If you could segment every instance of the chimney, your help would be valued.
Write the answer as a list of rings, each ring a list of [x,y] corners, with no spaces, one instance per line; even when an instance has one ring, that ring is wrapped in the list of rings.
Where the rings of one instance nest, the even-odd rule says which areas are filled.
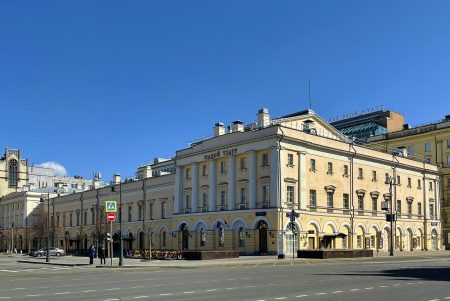
[[[226,134],[225,133],[225,131],[224,124],[221,122],[217,122],[214,127],[214,136],[216,137],[222,135]]]
[[[262,128],[270,125],[270,117],[269,112],[267,108],[263,108],[259,110],[258,109],[257,120],[257,126],[260,128]]]
[[[244,125],[242,121],[238,120],[237,120],[233,122],[232,121],[231,130],[232,133],[237,132],[244,132]]]
[[[113,185],[117,185],[120,184],[121,180],[121,175],[119,174],[114,174],[113,177]]]

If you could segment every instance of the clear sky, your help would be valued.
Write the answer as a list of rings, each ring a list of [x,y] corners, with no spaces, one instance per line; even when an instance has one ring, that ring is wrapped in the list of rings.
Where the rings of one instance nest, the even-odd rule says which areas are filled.
[[[70,175],[81,175],[91,179],[93,171],[100,171],[107,181],[115,171],[130,177],[140,163],[151,161],[155,157],[170,157],[190,141],[211,133],[214,122],[222,121],[228,124],[237,119],[253,123],[258,108],[267,107],[273,117],[308,108],[308,78],[312,80],[312,108],[325,119],[370,107],[381,105],[405,114],[407,122],[414,125],[437,120],[450,113],[450,1],[335,1],[210,1],[113,1],[41,1],[1,1],[0,6],[0,108],[2,125],[0,147],[20,148],[32,164],[55,161],[63,165]]]

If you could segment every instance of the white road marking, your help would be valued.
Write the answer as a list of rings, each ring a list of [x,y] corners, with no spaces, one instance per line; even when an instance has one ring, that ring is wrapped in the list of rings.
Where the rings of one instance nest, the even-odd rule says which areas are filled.
[[[131,289],[141,288],[144,286],[135,286],[130,288],[133,288]]]
[[[42,295],[40,294],[37,294],[33,295],[26,295],[26,297],[37,297]]]
[[[297,295],[299,296],[295,296],[298,298],[308,297],[308,295]]]
[[[349,291],[359,291],[361,289],[352,289]]]
[[[155,287],[159,287],[163,285],[161,284],[157,284],[159,285],[152,285]]]
[[[97,290],[84,290],[86,291],[81,291],[81,293],[85,293],[94,292]]]
[[[136,296],[138,297],[134,297],[134,299],[148,298],[148,296]]]
[[[450,299],[450,297],[445,297],[446,300]]]
[[[368,287],[364,289],[369,290],[373,289],[373,287],[372,287]]]
[[[344,291],[336,291],[332,292],[336,294],[337,293],[342,293]]]
[[[58,292],[60,293],[55,293],[55,295],[60,295],[69,294],[72,292]]]
[[[382,288],[387,288],[389,286],[382,285],[378,287]]]
[[[248,288],[255,288],[257,286],[248,285],[244,287]]]
[[[208,289],[210,290],[206,290],[206,292],[211,292],[219,290],[217,289]]]
[[[103,301],[120,301],[120,299],[106,299]]]
[[[106,290],[109,290],[107,291],[120,290],[120,288],[119,288],[111,288]]]
[[[183,293],[188,294],[189,294],[197,292],[195,291],[187,291]]]
[[[433,300],[428,300],[431,301],[439,301],[441,299],[431,299]]]
[[[277,297],[279,298],[275,298],[275,300],[283,300],[287,298],[285,297]]]
[[[14,288],[14,290],[25,290],[27,288]]]
[[[160,294],[160,296],[169,296],[173,294],[171,293],[162,293],[164,294]]]
[[[396,287],[402,285],[400,284],[395,284],[392,286]]]
[[[326,293],[318,293],[315,295],[326,295]]]
[[[234,287],[225,288],[228,290],[232,290],[237,288],[235,287]]]
[[[11,297],[0,297],[0,299],[11,299]]]

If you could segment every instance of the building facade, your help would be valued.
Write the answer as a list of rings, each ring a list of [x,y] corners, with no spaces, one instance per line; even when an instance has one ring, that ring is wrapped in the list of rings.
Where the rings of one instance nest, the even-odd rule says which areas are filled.
[[[108,231],[105,221],[104,200],[117,200],[121,209],[122,233],[117,222],[114,223],[113,238],[117,250],[120,233],[124,238],[125,249],[222,250],[236,250],[245,255],[267,254],[290,255],[298,249],[319,249],[366,248],[388,251],[391,229],[382,206],[390,205],[397,218],[392,227],[393,240],[398,251],[441,249],[441,231],[439,193],[439,174],[436,166],[357,145],[309,109],[272,120],[267,109],[260,109],[257,115],[257,122],[248,126],[237,120],[227,129],[221,121],[215,124],[213,137],[193,143],[190,147],[177,151],[173,161],[176,173],[123,182],[116,176],[115,185],[53,198],[41,208],[53,217],[52,243],[73,252],[81,251],[91,244],[103,242]],[[300,216],[292,223],[285,215],[293,210]]]
[[[368,140],[371,146],[387,152],[401,148],[405,150],[405,156],[412,157],[424,158],[425,161],[438,166],[440,175],[440,199],[438,200],[441,204],[441,215],[443,231],[443,242],[446,249],[450,249],[450,115],[447,115],[443,120],[425,125],[412,128],[406,125],[403,130],[398,131],[382,135],[371,137]]]

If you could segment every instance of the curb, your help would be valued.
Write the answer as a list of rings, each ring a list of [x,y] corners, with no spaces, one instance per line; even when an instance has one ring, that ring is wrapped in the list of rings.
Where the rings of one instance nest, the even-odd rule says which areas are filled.
[[[54,265],[57,266],[68,266],[72,267],[83,266],[87,266],[90,264],[78,264],[60,263],[56,263],[48,262],[50,263],[44,262],[29,261],[25,260],[18,260],[17,262],[21,263],[36,264]]]

